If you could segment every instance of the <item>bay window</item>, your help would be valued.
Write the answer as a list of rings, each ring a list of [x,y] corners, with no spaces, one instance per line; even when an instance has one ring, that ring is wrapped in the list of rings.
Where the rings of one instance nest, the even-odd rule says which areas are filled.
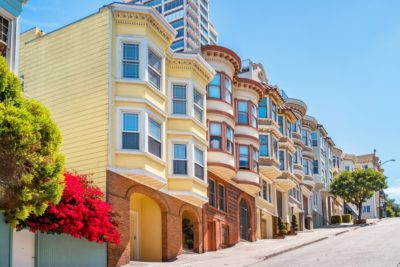
[[[221,97],[221,74],[219,73],[217,73],[212,80],[209,85],[208,93],[210,98],[220,99]]]
[[[263,157],[269,157],[269,135],[260,135],[260,156]]]
[[[188,174],[187,165],[187,145],[185,144],[174,144],[174,149],[173,168],[173,174],[183,175],[187,175]]]
[[[258,112],[258,117],[261,118],[268,118],[268,100],[265,96],[264,99],[263,97],[259,103]]]
[[[239,148],[239,168],[242,169],[249,169],[249,146],[240,145]]]
[[[216,123],[212,122],[214,123],[210,123],[210,148],[213,149],[222,149],[222,126],[220,123]]]
[[[195,158],[194,165],[195,173],[194,171],[195,177],[196,177],[200,179],[204,179],[204,152],[196,147],[195,150]]]
[[[229,104],[232,104],[232,82],[231,80],[226,74],[222,73],[217,73],[214,77],[212,81],[210,83],[208,87],[208,96],[209,98],[218,99],[222,100]]]
[[[180,85],[174,84],[173,87],[173,114],[185,115],[187,114],[186,109],[187,103],[187,99],[186,94],[187,96],[186,89],[186,85]]]
[[[123,69],[122,77],[124,78],[131,79],[138,79],[139,77],[139,46],[138,44],[128,43],[124,43],[123,46],[123,57],[122,61]]]
[[[193,93],[194,111],[194,116],[199,122],[203,122],[203,118],[204,104],[203,95],[201,94],[196,90],[195,89]]]
[[[160,158],[161,158],[161,150],[162,152],[161,143],[162,145],[161,138],[161,124],[160,124],[152,119],[149,119],[149,126],[148,147],[148,151],[152,154]]]
[[[160,90],[161,86],[161,80],[162,62],[162,58],[160,57],[156,54],[150,49],[149,48],[148,57],[148,68],[149,82],[153,85],[159,90]]]
[[[122,149],[129,149],[138,150],[139,148],[139,114],[135,113],[123,113],[123,117],[122,138]]]

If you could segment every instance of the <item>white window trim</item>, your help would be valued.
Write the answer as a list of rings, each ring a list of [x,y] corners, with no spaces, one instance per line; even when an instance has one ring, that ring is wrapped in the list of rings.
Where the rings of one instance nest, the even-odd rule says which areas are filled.
[[[122,35],[117,37],[116,58],[116,79],[124,81],[145,81],[148,86],[157,91],[165,95],[165,60],[166,56],[158,47],[149,40],[147,38],[131,36]],[[122,68],[123,64],[123,43],[139,44],[139,79],[129,78],[123,78]],[[149,49],[151,49],[154,53],[160,57],[162,61],[161,66],[161,81],[160,88],[155,87],[149,80],[148,66],[149,68],[148,59]]]
[[[165,121],[164,119],[145,108],[123,107],[118,107],[116,110],[116,144],[115,153],[135,154],[146,153],[151,157],[160,160],[164,163],[166,162],[166,155],[165,142],[163,138],[165,135]],[[123,113],[135,113],[139,115],[139,150],[122,149]],[[149,118],[161,124],[161,158],[159,158],[148,151],[149,122]]]
[[[194,175],[197,179],[204,180],[206,177],[206,166],[205,168],[206,162],[207,160],[205,154],[206,156],[206,150],[203,148],[195,144],[194,143],[194,147],[193,151],[194,155],[193,160],[193,177]],[[195,175],[195,166],[196,162],[195,153],[195,149],[202,151],[203,155],[203,163],[202,165],[198,164],[203,167],[203,179],[199,178]]]

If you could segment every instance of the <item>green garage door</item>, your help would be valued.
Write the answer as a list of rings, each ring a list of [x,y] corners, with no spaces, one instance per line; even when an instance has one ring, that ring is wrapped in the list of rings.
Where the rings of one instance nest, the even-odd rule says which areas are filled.
[[[4,216],[2,212],[0,212],[0,266],[2,267],[6,267],[10,266],[10,243],[11,245],[10,240],[11,231],[9,225],[6,224],[4,220]]]
[[[59,235],[37,234],[37,261],[36,266],[45,267],[72,267],[70,266],[79,267],[106,267],[106,244],[100,244],[89,242],[83,239],[77,239],[67,235]]]

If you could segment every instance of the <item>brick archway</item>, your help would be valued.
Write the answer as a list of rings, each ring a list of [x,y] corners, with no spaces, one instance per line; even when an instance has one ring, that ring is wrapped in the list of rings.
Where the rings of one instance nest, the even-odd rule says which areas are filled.
[[[181,229],[182,227],[182,222],[184,218],[188,218],[193,226],[193,251],[197,253],[202,253],[203,251],[203,230],[201,216],[199,213],[198,208],[197,210],[194,206],[187,204],[185,204],[181,206],[179,211],[179,215],[181,219]],[[182,237],[182,242],[181,249],[183,249],[183,239]],[[183,232],[182,235],[183,237]]]
[[[251,231],[249,237],[249,241],[253,242],[256,241],[256,214],[255,203],[255,199],[243,191],[239,196],[237,202],[237,210],[240,211],[240,204],[242,200],[246,203],[248,209],[248,213],[249,225],[251,229]],[[240,240],[240,212],[238,212],[237,216],[237,220],[238,224],[237,224],[239,236],[238,235],[238,240]]]

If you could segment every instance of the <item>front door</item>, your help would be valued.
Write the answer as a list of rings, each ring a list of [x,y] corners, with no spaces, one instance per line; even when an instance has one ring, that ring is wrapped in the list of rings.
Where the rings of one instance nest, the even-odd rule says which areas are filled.
[[[249,240],[249,233],[250,231],[249,227],[248,212],[248,207],[245,201],[243,200],[241,200],[240,205],[240,238],[244,240]]]
[[[132,260],[137,261],[139,261],[139,219],[138,212],[134,211],[131,211],[131,222],[132,232],[131,241],[133,253],[131,257],[132,257]]]
[[[208,251],[216,251],[216,226],[215,222],[211,221],[209,222],[208,223],[208,240],[209,246]]]
[[[13,231],[13,240],[12,244],[13,248],[12,265],[14,267],[35,267],[35,234],[27,230],[20,231]]]

